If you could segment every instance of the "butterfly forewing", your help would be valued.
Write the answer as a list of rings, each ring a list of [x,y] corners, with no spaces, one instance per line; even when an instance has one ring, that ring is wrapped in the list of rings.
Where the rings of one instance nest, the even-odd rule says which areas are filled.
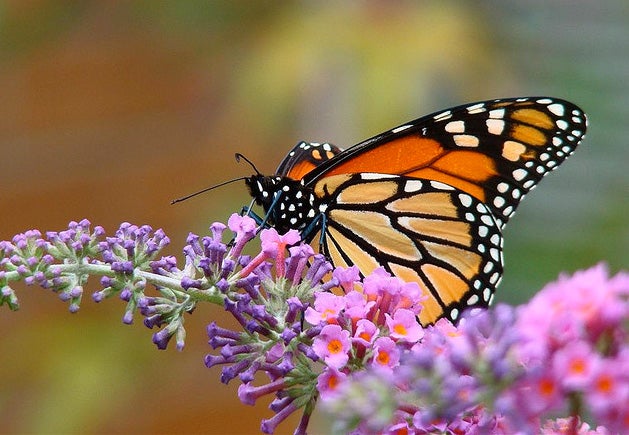
[[[523,196],[535,186],[545,174],[554,169],[572,153],[585,134],[586,124],[585,114],[573,104],[562,100],[540,97],[488,101],[454,108],[421,118],[393,129],[346,150],[309,173],[304,180],[306,185],[313,184],[321,178],[339,174],[371,172],[387,173],[444,182],[470,194],[488,206],[502,227],[512,215]]]

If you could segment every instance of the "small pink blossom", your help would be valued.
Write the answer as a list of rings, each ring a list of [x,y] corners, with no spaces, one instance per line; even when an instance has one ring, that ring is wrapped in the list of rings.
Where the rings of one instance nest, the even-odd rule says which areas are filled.
[[[301,240],[301,238],[298,231],[294,230],[289,230],[285,235],[279,235],[277,231],[273,228],[265,229],[261,231],[260,235],[262,250],[264,252],[270,257],[275,257],[286,249],[286,247],[297,243]]]
[[[369,347],[374,340],[378,337],[379,329],[370,321],[366,319],[362,319],[357,322],[357,326],[352,340],[356,343],[366,347]]]
[[[250,217],[246,216],[242,216],[236,213],[234,213],[229,217],[228,222],[228,227],[236,234],[235,243],[238,244],[243,243],[251,239],[255,236],[257,227],[255,220]]]
[[[575,390],[584,388],[590,381],[600,361],[599,357],[593,350],[589,344],[580,340],[568,344],[563,348],[558,350],[554,355],[552,361],[552,369],[556,378],[562,380],[562,384],[570,390]]]
[[[348,268],[338,267],[333,271],[333,278],[337,279],[340,287],[344,290],[345,293],[350,293],[348,292],[353,291],[356,284],[360,278],[360,274],[359,270],[357,266],[352,266]]]
[[[400,355],[400,351],[393,340],[388,337],[379,337],[374,343],[373,349],[374,353],[372,363],[373,366],[383,368],[390,370],[398,366]]]
[[[591,407],[597,413],[612,408],[619,403],[624,403],[624,407],[629,409],[629,374],[622,371],[622,366],[612,361],[605,360],[597,365],[595,372],[591,376],[588,392],[586,396],[587,400]]]
[[[398,309],[393,315],[385,314],[386,322],[388,328],[390,332],[390,336],[394,339],[410,343],[416,343],[423,335],[423,329],[418,322],[416,316],[412,311],[405,309]]]
[[[328,366],[339,369],[346,365],[349,358],[349,352],[351,348],[351,343],[349,337],[350,333],[337,325],[325,325],[322,329],[318,336],[314,340],[312,347],[317,356],[323,360]]]
[[[339,387],[347,377],[347,375],[333,367],[327,366],[317,379],[317,389],[319,392],[322,399],[325,400],[334,396],[338,391]]]
[[[381,267],[378,267],[369,275],[364,278],[363,283],[363,291],[370,299],[374,299],[387,293],[395,293],[401,286],[401,280],[394,278]]]
[[[560,384],[554,377],[547,373],[542,373],[538,376],[530,376],[525,379],[524,384],[519,387],[519,397],[521,405],[524,407],[521,411],[529,415],[539,415],[550,410],[557,408],[562,402],[562,393]]]
[[[277,231],[273,228],[261,230],[260,236],[262,252],[256,258],[252,263],[261,255],[267,258],[275,257],[276,276],[281,277],[285,277],[285,255],[287,246],[293,245],[299,242],[301,239],[299,232],[291,229],[285,235],[279,235]]]
[[[325,292],[320,292],[315,295],[314,308],[308,307],[305,312],[305,318],[307,322],[313,325],[317,325],[323,322],[331,324],[337,323],[338,317],[340,313],[345,307],[345,299],[344,297]]]
[[[345,316],[354,322],[355,322],[359,319],[366,318],[371,310],[376,303],[373,301],[367,301],[364,294],[354,290],[352,290],[345,295],[344,299],[346,302],[345,312]]]

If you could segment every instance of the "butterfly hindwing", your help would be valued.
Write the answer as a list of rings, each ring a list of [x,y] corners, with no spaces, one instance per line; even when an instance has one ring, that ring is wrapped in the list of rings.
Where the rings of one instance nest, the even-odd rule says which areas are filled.
[[[489,303],[502,274],[502,239],[497,223],[489,210],[472,196],[453,187],[430,180],[371,173],[327,177],[315,185],[315,194],[327,203],[324,252],[335,265],[348,266],[356,264],[365,276],[380,266],[408,282],[417,282],[426,297],[420,317],[422,324],[432,323],[444,313],[453,320],[466,307],[485,306]]]
[[[294,148],[287,154],[278,167],[276,171],[276,175],[284,176],[294,180],[300,180],[309,172],[323,163],[333,158],[342,151],[340,148],[330,143],[310,143],[302,141],[296,144]]]

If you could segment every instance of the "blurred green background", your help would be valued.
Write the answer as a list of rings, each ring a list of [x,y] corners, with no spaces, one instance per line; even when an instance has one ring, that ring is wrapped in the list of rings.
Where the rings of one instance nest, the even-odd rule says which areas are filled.
[[[528,197],[506,229],[506,273],[497,300],[520,304],[562,271],[573,271],[605,260],[614,271],[627,266],[629,194],[629,7],[626,1],[396,1],[325,2],[291,1],[13,1],[0,3],[0,240],[31,228],[58,230],[83,216],[113,232],[123,220],[164,229],[171,238],[170,254],[179,254],[188,231],[205,234],[211,221],[223,220],[249,201],[243,184],[234,184],[174,207],[168,201],[214,183],[251,173],[248,166],[235,163],[234,152],[243,153],[269,174],[297,140],[329,141],[345,147],[416,117],[462,103],[500,97],[542,95],[561,97],[577,103],[589,114],[590,128],[584,144],[564,165]],[[251,409],[236,400],[236,382],[226,387],[218,382],[219,371],[205,369],[202,360],[208,349],[204,326],[213,319],[226,322],[221,308],[201,307],[187,320],[188,338],[185,352],[155,350],[150,332],[140,324],[122,326],[123,304],[114,299],[95,306],[89,296],[98,283],[92,283],[79,314],[69,315],[66,304],[41,289],[20,287],[21,311],[0,310],[0,432],[49,433],[250,433],[258,431],[260,418],[272,415],[263,405]],[[294,422],[281,426],[282,433],[292,433]],[[325,426],[314,426],[311,433],[324,432]]]

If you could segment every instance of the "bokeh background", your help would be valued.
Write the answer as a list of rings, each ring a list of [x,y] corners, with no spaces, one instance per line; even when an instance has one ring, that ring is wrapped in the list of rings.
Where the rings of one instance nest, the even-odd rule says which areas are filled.
[[[506,230],[506,272],[497,300],[519,304],[562,271],[573,271],[605,260],[613,271],[627,265],[629,238],[629,175],[629,8],[626,1],[540,0],[310,2],[306,1],[88,1],[7,0],[0,2],[0,240],[31,228],[60,231],[71,221],[85,217],[113,232],[123,220],[164,229],[173,241],[167,254],[179,254],[188,231],[205,235],[211,221],[222,220],[248,202],[245,186],[237,183],[173,207],[169,200],[226,179],[250,174],[250,167],[234,162],[234,152],[243,153],[269,174],[297,140],[326,141],[347,146],[416,117],[461,103],[508,96],[551,95],[575,101],[590,115],[590,129],[584,144],[573,157],[529,195]],[[0,310],[0,432],[46,433],[256,433],[260,418],[272,415],[263,405],[253,408],[238,403],[235,383],[226,387],[218,382],[219,371],[205,369],[202,360],[208,349],[204,326],[213,319],[227,322],[219,307],[200,307],[187,319],[188,339],[184,352],[155,350],[150,332],[139,323],[122,326],[123,303],[115,299],[96,305],[88,297],[98,284],[93,282],[79,313],[72,315],[54,295],[37,288],[20,287],[21,311]],[[292,433],[293,422],[281,426],[282,433]],[[326,432],[321,423],[312,432]]]

